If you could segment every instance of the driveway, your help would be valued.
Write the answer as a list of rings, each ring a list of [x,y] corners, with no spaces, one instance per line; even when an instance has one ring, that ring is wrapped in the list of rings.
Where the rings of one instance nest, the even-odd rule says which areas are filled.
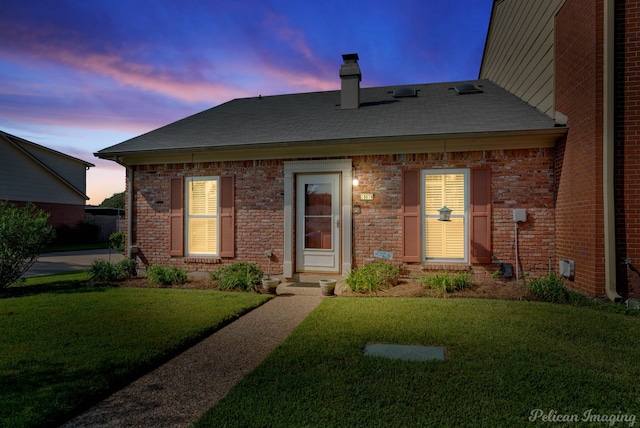
[[[23,276],[24,278],[70,272],[88,270],[94,260],[99,259],[106,260],[112,262],[117,262],[124,259],[124,256],[114,250],[104,249],[99,249],[95,250],[76,251],[66,252],[54,252],[41,254],[36,262]]]

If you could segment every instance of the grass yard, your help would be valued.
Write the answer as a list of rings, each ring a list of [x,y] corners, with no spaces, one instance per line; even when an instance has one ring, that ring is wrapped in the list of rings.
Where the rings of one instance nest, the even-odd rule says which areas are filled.
[[[632,426],[631,419],[640,418],[640,318],[599,311],[589,308],[535,302],[461,299],[328,298],[253,372],[245,378],[222,400],[201,418],[197,427],[304,426],[359,426],[510,427],[563,424],[543,420],[541,415],[577,417],[579,421],[571,426]],[[420,344],[445,347],[447,361],[410,362],[362,355],[366,343]]]
[[[0,353],[0,426],[15,427],[52,426],[62,421],[65,417],[93,403],[174,355],[232,319],[267,300],[267,296],[247,293],[229,293],[194,290],[78,287],[79,277],[62,277],[60,284],[52,286],[53,291],[0,299],[0,331],[2,335]],[[39,280],[34,280],[26,285],[38,287]]]

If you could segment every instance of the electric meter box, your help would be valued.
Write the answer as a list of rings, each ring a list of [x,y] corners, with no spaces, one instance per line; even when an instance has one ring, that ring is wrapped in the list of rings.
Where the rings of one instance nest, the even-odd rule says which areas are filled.
[[[513,212],[513,221],[516,222],[526,222],[527,218],[527,216],[526,209],[514,209]]]

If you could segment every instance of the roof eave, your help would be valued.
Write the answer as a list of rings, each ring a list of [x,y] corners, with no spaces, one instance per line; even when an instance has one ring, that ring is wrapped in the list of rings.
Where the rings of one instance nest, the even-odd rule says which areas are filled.
[[[529,130],[515,130],[418,135],[407,135],[388,137],[347,138],[330,140],[316,140],[256,143],[228,146],[189,147],[176,149],[158,149],[134,151],[100,151],[93,154],[98,158],[115,161],[125,166],[129,165],[199,161],[206,159],[219,160],[274,159],[278,158],[352,156],[371,154],[400,154],[404,153],[469,151],[512,148],[554,147],[558,139],[566,135],[568,128],[564,127],[549,128]]]
[[[7,140],[12,142],[14,144],[20,143],[33,146],[39,148],[55,155],[61,157],[83,164],[87,168],[95,167],[95,165],[89,162],[83,160],[55,150],[49,148],[33,142],[11,134],[5,132],[0,130],[0,135],[4,136]]]

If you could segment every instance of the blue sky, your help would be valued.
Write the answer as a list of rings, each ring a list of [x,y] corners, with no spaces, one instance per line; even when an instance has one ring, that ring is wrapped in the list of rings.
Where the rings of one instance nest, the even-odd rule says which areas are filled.
[[[96,164],[87,174],[88,203],[97,205],[106,197],[124,190],[124,169],[117,164],[95,158],[92,153],[234,98],[340,89],[338,73],[344,53],[359,53],[363,87],[477,79],[493,0],[372,0],[368,1],[278,0],[223,1],[217,0],[0,0],[0,109],[0,130]]]

